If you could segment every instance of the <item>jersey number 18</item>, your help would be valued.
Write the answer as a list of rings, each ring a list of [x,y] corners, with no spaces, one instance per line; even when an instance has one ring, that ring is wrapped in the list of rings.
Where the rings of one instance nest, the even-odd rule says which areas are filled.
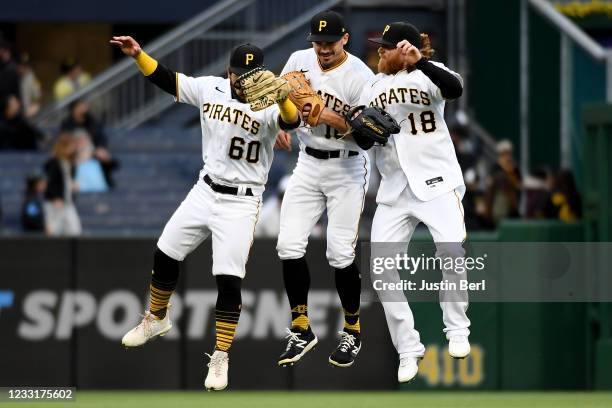
[[[436,130],[436,125],[435,116],[432,111],[423,111],[420,115],[421,128],[424,133],[428,133],[432,132]],[[415,120],[415,113],[409,113],[408,117],[411,127],[411,134],[416,135],[418,131],[417,130]]]
[[[340,139],[341,137],[339,131],[332,127],[328,125],[325,125],[326,129],[325,137],[326,139],[330,139],[332,137],[332,133],[335,139]]]

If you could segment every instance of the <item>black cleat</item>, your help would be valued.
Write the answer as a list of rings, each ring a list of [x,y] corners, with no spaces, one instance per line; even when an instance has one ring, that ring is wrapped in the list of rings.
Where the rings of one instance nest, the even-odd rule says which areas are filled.
[[[283,367],[292,365],[298,361],[317,344],[318,340],[316,336],[310,328],[306,331],[299,331],[297,330],[293,331],[287,327],[287,336],[288,342],[285,350],[278,360],[278,365]]]
[[[361,348],[360,334],[353,334],[343,331],[338,332],[341,336],[341,340],[337,348],[332,353],[329,358],[329,363],[338,367],[349,367],[354,363],[355,359]]]

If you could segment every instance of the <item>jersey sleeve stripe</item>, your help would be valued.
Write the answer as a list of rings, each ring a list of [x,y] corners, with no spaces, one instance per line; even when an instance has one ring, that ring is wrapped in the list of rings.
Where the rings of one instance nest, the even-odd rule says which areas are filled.
[[[178,73],[179,72],[175,73],[176,92],[176,102],[180,102],[179,95],[180,95],[179,86],[179,77]]]

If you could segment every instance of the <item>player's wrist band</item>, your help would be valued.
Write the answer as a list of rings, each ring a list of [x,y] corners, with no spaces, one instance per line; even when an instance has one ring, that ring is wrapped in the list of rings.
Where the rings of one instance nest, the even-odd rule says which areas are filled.
[[[293,122],[297,115],[297,109],[295,105],[287,98],[282,101],[278,102],[279,110],[280,115],[283,121],[288,124]]]
[[[141,52],[135,57],[135,61],[139,69],[143,74],[143,75],[148,76],[152,74],[156,69],[158,65],[158,62],[150,56],[142,49]]]

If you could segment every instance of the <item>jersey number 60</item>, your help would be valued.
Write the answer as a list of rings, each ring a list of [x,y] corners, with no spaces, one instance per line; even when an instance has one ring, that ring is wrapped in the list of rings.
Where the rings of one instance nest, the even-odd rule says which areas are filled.
[[[246,142],[243,138],[239,137],[233,137],[230,144],[229,155],[231,159],[239,160],[244,157],[248,163],[257,163],[259,160],[259,158],[261,143],[260,141],[252,141],[247,144],[246,153],[245,152],[244,146]]]

